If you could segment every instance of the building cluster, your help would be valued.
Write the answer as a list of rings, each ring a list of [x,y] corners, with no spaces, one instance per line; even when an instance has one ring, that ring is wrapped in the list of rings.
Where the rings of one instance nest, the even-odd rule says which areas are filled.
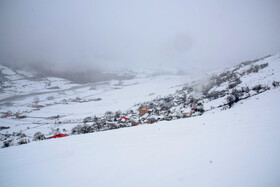
[[[174,94],[161,98],[157,98],[151,101],[137,104],[133,107],[135,109],[128,110],[125,112],[118,111],[114,112],[108,111],[103,116],[99,116],[87,117],[83,120],[84,125],[79,125],[73,128],[72,131],[73,134],[88,133],[98,131],[108,130],[113,129],[124,127],[136,126],[142,124],[151,124],[160,121],[167,121],[190,117],[193,116],[202,115],[204,111],[202,102],[199,102],[199,100],[192,97],[187,97],[186,90],[180,90]]]

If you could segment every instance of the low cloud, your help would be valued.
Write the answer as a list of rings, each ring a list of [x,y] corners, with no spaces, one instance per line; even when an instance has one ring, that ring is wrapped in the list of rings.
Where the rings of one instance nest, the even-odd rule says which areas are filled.
[[[18,0],[0,1],[0,63],[25,67],[38,65],[52,71],[61,72],[82,72],[90,70],[98,71],[107,70],[115,70],[145,68],[155,68],[164,66],[181,69],[187,72],[198,71],[205,71],[224,68],[242,61],[280,52],[280,26],[279,22],[280,12],[280,2],[275,0],[261,1],[214,1],[209,2],[201,1],[150,1],[146,0],[136,1],[123,0],[119,1],[108,0],[104,1],[95,0],[91,1],[84,0],[80,1],[68,0],[57,1],[53,0],[48,1],[34,0],[23,1]]]

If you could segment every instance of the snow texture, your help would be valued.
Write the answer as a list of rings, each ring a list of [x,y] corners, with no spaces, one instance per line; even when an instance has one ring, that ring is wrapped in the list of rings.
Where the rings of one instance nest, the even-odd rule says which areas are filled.
[[[280,88],[272,85],[273,81],[280,82],[280,54],[261,59],[245,62],[232,68],[212,74],[205,78],[179,75],[166,75],[148,76],[142,73],[134,79],[121,81],[116,80],[82,85],[73,84],[67,80],[53,77],[39,78],[29,73],[0,66],[1,89],[0,98],[0,113],[6,116],[0,119],[0,135],[2,145],[6,136],[11,136],[15,145],[25,140],[29,141],[33,139],[34,134],[40,135],[51,136],[61,131],[70,134],[72,128],[83,123],[84,119],[96,116],[102,118],[106,114],[118,111],[137,110],[138,104],[144,103],[149,104],[155,100],[166,96],[173,97],[172,104],[170,109],[172,118],[177,119],[178,114],[191,112],[192,105],[183,106],[179,98],[185,95],[187,102],[193,98],[198,99],[203,105],[205,111],[202,116],[198,116],[170,121],[162,121],[152,124],[145,123],[137,126],[82,135],[74,135],[62,138],[33,142],[28,144],[0,149],[0,158],[2,162],[0,166],[0,186],[158,186],[273,186],[280,186],[280,120],[278,116],[280,109]],[[244,90],[248,87],[248,93],[242,95],[241,100],[228,109],[226,101],[236,90]],[[147,112],[146,117],[162,119],[166,117],[163,113],[149,115]],[[218,98],[210,97],[211,93],[219,93]],[[260,91],[252,89],[259,85],[263,86]],[[26,118],[16,118],[17,112]],[[111,122],[112,125],[120,126],[117,122]]]
[[[0,158],[2,162],[0,166],[1,173],[0,180],[1,186],[135,186],[230,186],[243,186],[250,187],[267,186],[274,187],[279,186],[280,170],[280,119],[278,118],[280,98],[280,89],[275,89],[249,99],[229,110],[208,113],[199,117],[183,119],[169,122],[165,122],[91,134],[71,136],[65,138],[39,142],[33,142],[29,144],[0,150]]]

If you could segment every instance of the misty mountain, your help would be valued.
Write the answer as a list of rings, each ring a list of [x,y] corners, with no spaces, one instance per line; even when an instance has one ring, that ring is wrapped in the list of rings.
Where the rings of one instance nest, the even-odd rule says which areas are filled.
[[[64,71],[62,70],[56,70],[50,67],[46,67],[45,65],[41,64],[32,65],[28,64],[24,65],[25,66],[18,64],[9,64],[3,63],[4,66],[8,67],[13,70],[24,70],[32,73],[34,77],[32,78],[39,78],[54,77],[66,79],[71,81],[74,83],[81,84],[99,82],[113,80],[126,80],[130,79],[134,77],[133,74],[123,74],[121,75],[117,73],[110,73],[99,70],[98,70],[91,68],[87,70],[80,69],[74,70],[74,69],[70,71],[68,69]]]

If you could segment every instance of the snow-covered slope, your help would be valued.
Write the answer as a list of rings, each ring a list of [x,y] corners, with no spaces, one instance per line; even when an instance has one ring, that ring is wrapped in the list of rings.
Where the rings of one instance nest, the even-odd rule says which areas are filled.
[[[279,85],[280,77],[280,54],[275,55],[252,61],[242,63],[232,68],[219,72],[213,73],[206,77],[199,77],[180,75],[140,76],[134,79],[121,81],[115,80],[89,84],[75,85],[66,80],[60,79],[60,84],[57,78],[48,78],[36,80],[32,74],[21,71],[17,71],[1,66],[2,80],[2,92],[0,95],[0,111],[4,118],[0,118],[0,136],[1,148],[5,141],[8,146],[15,145],[32,141],[36,132],[42,132],[46,138],[59,133],[65,133],[70,134],[74,132],[71,130],[79,124],[86,125],[86,128],[91,128],[90,132],[102,131],[112,129],[107,123],[113,123],[117,128],[130,126],[134,123],[147,124],[148,117],[159,121],[167,119],[168,120],[189,117],[190,110],[198,105],[203,106],[205,112],[204,115],[215,110],[227,109],[236,103],[247,99],[255,95],[274,89],[273,82]],[[144,119],[139,114],[137,109],[141,106],[149,106],[151,110],[151,114]],[[98,128],[96,128],[92,122],[87,123],[83,123],[86,117],[92,118],[98,116]],[[126,123],[118,124],[118,119],[123,116],[131,119]],[[121,113],[119,117],[109,117],[104,114],[109,111],[113,114]],[[172,108],[166,109],[162,109],[162,105],[166,104],[167,99]],[[20,81],[27,82],[25,86],[21,85]]]
[[[50,136],[54,134],[58,128],[65,133],[71,133],[71,129],[78,124],[82,122],[86,116],[102,115],[107,111],[116,111],[120,110],[125,111],[130,109],[136,103],[154,99],[160,95],[163,96],[173,93],[180,87],[190,80],[190,76],[182,76],[168,75],[166,76],[161,76],[145,78],[139,78],[131,80],[118,81],[116,80],[82,85],[74,86],[62,90],[58,90],[36,93],[30,92],[24,95],[15,95],[10,98],[6,98],[0,101],[0,111],[2,115],[9,114],[8,117],[0,119],[0,126],[9,127],[9,129],[0,130],[0,134],[7,134],[1,138],[2,143],[8,137],[13,137],[14,141],[15,146],[20,139],[16,136],[20,133],[24,133],[24,139],[32,140],[35,133],[39,131],[48,136]],[[25,117],[21,119],[16,118],[16,112]]]
[[[280,120],[278,116],[280,109],[280,88],[275,88],[237,103],[232,109],[222,111],[218,109],[207,112],[202,116],[166,122],[161,122],[151,125],[145,125],[91,134],[72,136],[64,138],[32,143],[0,150],[1,165],[0,186],[13,186],[187,186],[234,187],[238,186],[255,187],[278,187],[280,183]]]
[[[185,76],[181,75],[139,76],[135,79],[120,81],[116,80],[89,84],[75,85],[66,80],[51,78],[37,80],[29,73],[1,67],[1,78],[0,111],[3,115],[0,121],[0,140],[3,147],[12,146],[8,148],[0,149],[0,172],[0,186],[216,186],[247,186],[251,187],[264,186],[278,187],[280,183],[280,120],[278,116],[280,109],[280,54],[242,63],[232,68],[202,77]],[[38,131],[42,133],[42,139],[61,132],[72,136],[33,142],[34,134]],[[138,109],[145,106],[151,111],[144,117],[139,114]],[[153,124],[148,124],[148,118],[156,119]],[[127,121],[120,121],[120,117],[128,117]],[[140,125],[132,126],[136,120]],[[19,146],[11,145],[26,144]],[[81,135],[74,134],[89,133]]]

